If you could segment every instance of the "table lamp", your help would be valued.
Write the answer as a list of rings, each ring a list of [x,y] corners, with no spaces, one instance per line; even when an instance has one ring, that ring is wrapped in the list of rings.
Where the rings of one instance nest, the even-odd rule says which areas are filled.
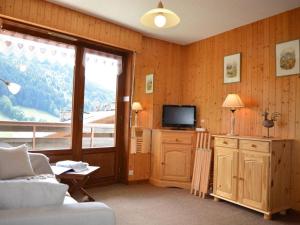
[[[13,83],[9,81],[4,80],[0,78],[0,81],[4,83],[7,87],[10,93],[14,95],[15,95],[20,91],[21,87],[19,84]]]
[[[135,115],[134,126],[137,127],[138,123],[138,112],[143,110],[142,106],[141,106],[140,102],[133,102],[132,105],[132,109],[135,113]]]
[[[237,94],[228,94],[224,102],[223,103],[222,107],[229,108],[232,113],[231,116],[231,129],[229,134],[226,135],[232,136],[237,135],[234,133],[235,123],[235,117],[234,112],[235,114],[236,109],[244,107],[244,104],[240,98]]]

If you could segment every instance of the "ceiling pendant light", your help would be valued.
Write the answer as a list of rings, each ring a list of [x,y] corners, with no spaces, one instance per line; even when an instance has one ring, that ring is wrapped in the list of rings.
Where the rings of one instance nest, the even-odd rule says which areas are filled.
[[[158,8],[152,9],[150,10],[143,15],[140,20],[143,25],[148,27],[155,28],[168,28],[173,27],[179,24],[180,20],[180,18],[172,11],[164,8],[164,7],[161,1],[160,1],[157,7]]]

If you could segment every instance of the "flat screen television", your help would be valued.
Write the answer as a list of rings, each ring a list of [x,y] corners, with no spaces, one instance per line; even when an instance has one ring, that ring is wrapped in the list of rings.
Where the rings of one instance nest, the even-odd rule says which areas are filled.
[[[195,128],[196,126],[196,106],[190,105],[163,105],[162,116],[162,127],[177,128],[181,129],[182,128]]]

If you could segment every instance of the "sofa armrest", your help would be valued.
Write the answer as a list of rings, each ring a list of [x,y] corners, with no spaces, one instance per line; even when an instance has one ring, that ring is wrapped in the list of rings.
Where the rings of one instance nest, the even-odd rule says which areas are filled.
[[[39,153],[29,153],[30,161],[33,169],[35,173],[35,174],[39,175],[40,174],[53,174],[52,170],[49,163],[49,158],[43,154]]]
[[[64,225],[68,224],[77,225],[115,225],[115,216],[113,210],[107,206],[103,203],[97,202],[89,202],[85,203],[67,204],[61,206],[55,207],[28,208],[24,208],[5,210],[0,210],[0,217],[1,225],[42,225]]]

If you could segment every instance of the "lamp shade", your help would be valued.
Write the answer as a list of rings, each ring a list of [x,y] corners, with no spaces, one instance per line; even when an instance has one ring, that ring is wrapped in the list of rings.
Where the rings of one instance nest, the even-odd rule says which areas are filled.
[[[244,104],[241,99],[237,94],[228,94],[224,102],[223,103],[222,107],[231,108],[240,108],[244,107]]]
[[[9,91],[10,92],[14,95],[18,93],[20,91],[21,87],[19,84],[14,83],[4,80],[0,78],[0,81],[4,83],[7,87]]]
[[[20,91],[21,87],[19,84],[13,83],[8,83],[7,87],[10,92],[14,95],[18,93]]]
[[[168,28],[176,26],[180,22],[180,18],[172,11],[164,8],[162,2],[160,1],[157,8],[153,9],[152,9],[147,12],[141,17],[140,22],[145,26],[153,28]]]
[[[132,105],[132,110],[135,111],[139,111],[143,110],[143,109],[140,103],[138,102],[133,102]]]

